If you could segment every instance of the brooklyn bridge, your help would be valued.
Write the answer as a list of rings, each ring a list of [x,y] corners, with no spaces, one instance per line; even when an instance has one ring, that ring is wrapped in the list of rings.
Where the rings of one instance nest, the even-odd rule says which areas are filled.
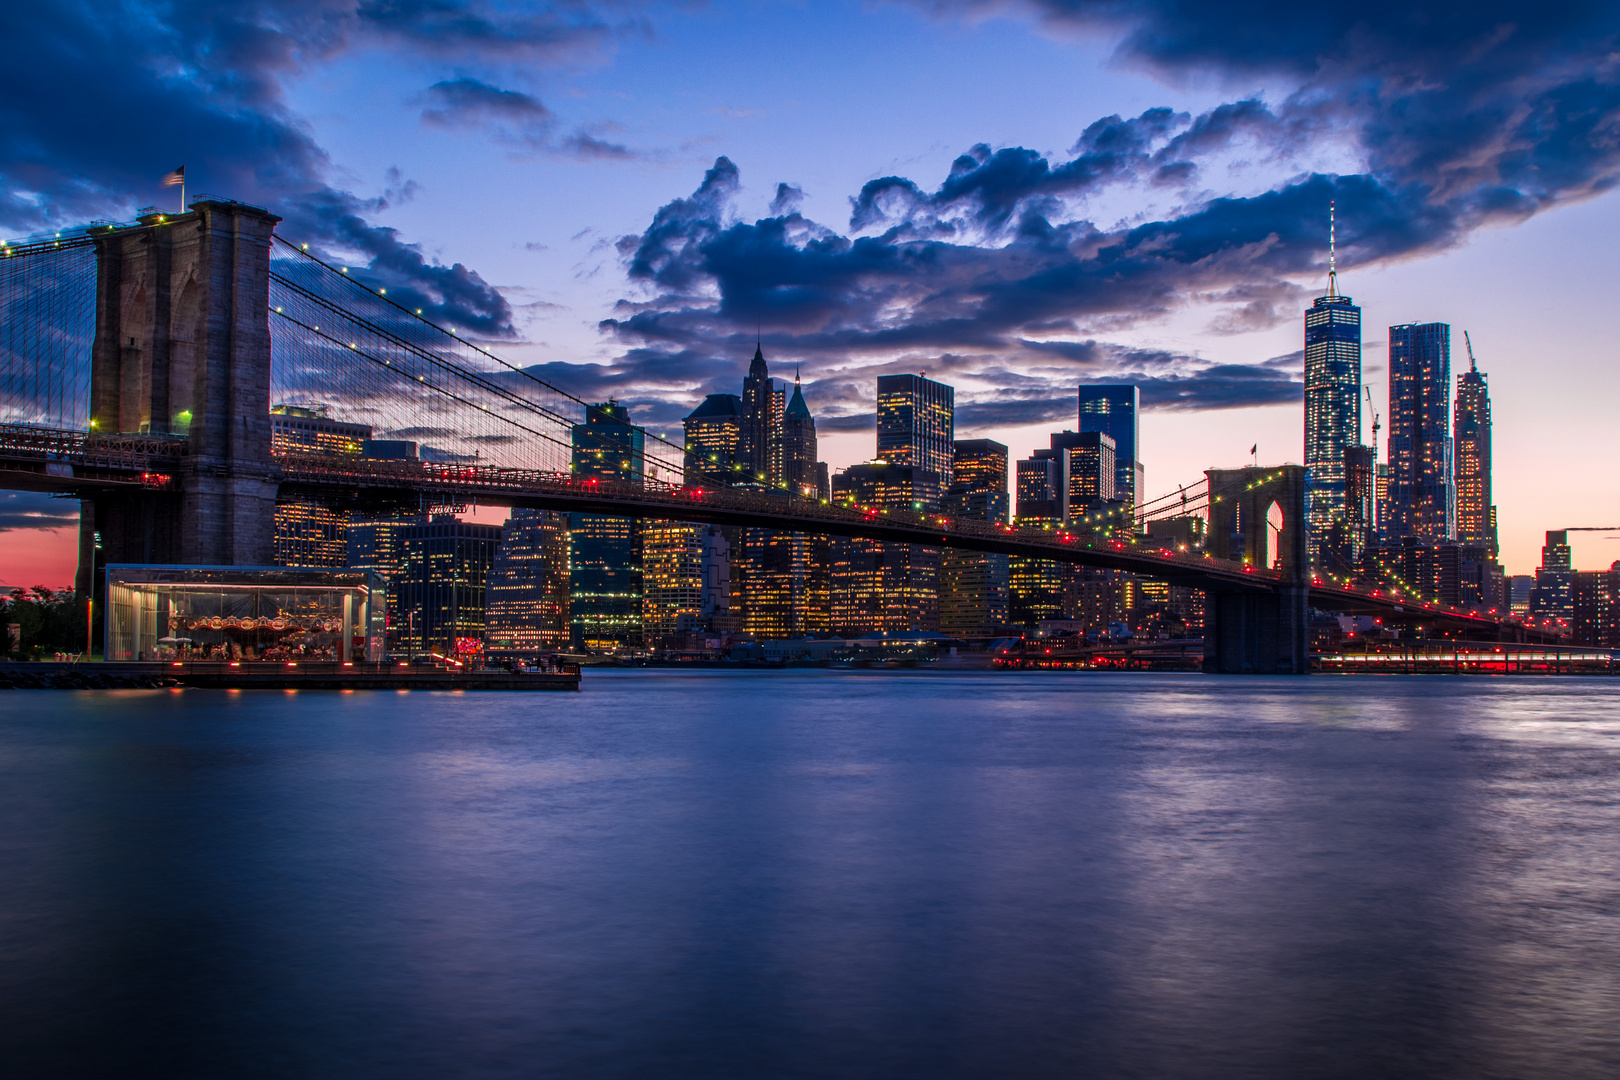
[[[648,434],[648,476],[620,481],[580,478],[569,469],[573,432],[591,408],[583,399],[490,352],[276,233],[277,217],[261,208],[205,195],[179,215],[147,214],[136,221],[0,247],[0,487],[51,493],[81,500],[80,592],[95,595],[97,567],[119,562],[257,566],[271,563],[273,514],[279,499],[378,513],[430,504],[483,504],[758,527],[976,550],[1119,570],[1199,589],[1206,594],[1205,670],[1225,673],[1306,671],[1310,609],[1376,616],[1388,625],[1415,625],[1486,641],[1525,633],[1493,618],[1326,579],[1312,572],[1308,555],[1305,469],[1298,465],[1208,470],[1199,481],[1133,508],[1138,522],[1197,513],[1209,521],[1206,551],[1188,554],[1146,544],[1134,529],[1101,536],[1058,525],[1022,526],[775,491],[720,486],[684,468],[684,447]],[[378,459],[289,448],[271,439],[273,402],[328,402],[337,418],[434,446],[433,459]]]

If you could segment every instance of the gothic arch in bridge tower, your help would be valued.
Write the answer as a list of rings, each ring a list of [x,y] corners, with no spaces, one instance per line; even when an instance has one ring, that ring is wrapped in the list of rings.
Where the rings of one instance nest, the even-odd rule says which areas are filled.
[[[1211,589],[1206,593],[1205,670],[1228,673],[1303,673],[1308,667],[1307,613],[1310,578],[1305,508],[1306,470],[1298,464],[1270,467],[1207,471],[1210,517],[1206,550],[1216,558],[1240,562],[1256,571],[1256,588]]]

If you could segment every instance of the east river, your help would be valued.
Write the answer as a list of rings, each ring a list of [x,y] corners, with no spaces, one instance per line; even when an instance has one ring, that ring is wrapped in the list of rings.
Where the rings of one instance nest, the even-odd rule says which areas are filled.
[[[926,1077],[1617,1077],[1620,1065],[1620,681],[1577,679],[635,672],[587,671],[581,694],[7,692],[0,696],[0,1060],[14,1077]]]

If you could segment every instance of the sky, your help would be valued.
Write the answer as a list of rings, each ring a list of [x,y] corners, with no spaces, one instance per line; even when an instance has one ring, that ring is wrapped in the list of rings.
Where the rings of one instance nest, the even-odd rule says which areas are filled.
[[[1300,4],[1007,0],[482,3],[471,0],[175,0],[5,6],[0,21],[11,47],[0,75],[0,234],[16,237],[173,202],[159,178],[183,162],[193,194],[209,192],[273,208],[285,235],[346,263],[391,293],[584,398],[616,396],[650,429],[670,433],[706,392],[737,392],[757,335],[776,376],[799,374],[833,468],[872,457],[875,376],[917,370],[957,387],[959,437],[996,437],[1021,458],[1073,421],[1078,382],[1135,381],[1143,387],[1142,453],[1149,496],[1245,461],[1254,443],[1263,462],[1302,461],[1302,310],[1325,288],[1327,203],[1337,202],[1340,285],[1364,310],[1364,373],[1378,413],[1387,412],[1386,327],[1413,320],[1453,325],[1453,375],[1465,368],[1464,329],[1491,384],[1495,423],[1495,496],[1508,572],[1532,572],[1545,529],[1610,523],[1620,511],[1620,480],[1612,466],[1620,312],[1609,296],[1620,207],[1620,7],[1606,3]],[[0,492],[0,584],[63,584],[73,577],[75,504]],[[1575,537],[1576,566],[1595,569],[1620,558],[1620,541],[1586,532]]]

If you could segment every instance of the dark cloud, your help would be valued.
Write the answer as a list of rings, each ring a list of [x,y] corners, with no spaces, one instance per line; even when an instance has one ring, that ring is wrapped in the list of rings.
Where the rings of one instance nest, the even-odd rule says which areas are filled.
[[[102,218],[127,221],[142,203],[175,193],[158,189],[157,178],[184,162],[193,193],[208,191],[269,207],[286,217],[282,232],[342,261],[367,264],[373,277],[439,320],[500,337],[512,334],[511,311],[496,291],[465,266],[439,266],[392,230],[372,226],[367,217],[412,196],[415,186],[391,169],[383,199],[363,199],[330,184],[331,163],[283,95],[285,81],[359,48],[382,46],[456,63],[486,60],[540,64],[587,56],[638,23],[620,16],[608,19],[591,3],[512,5],[466,0],[410,0],[357,4],[352,0],[251,0],[226,5],[199,0],[0,6],[0,32],[7,44],[7,61],[0,68],[0,230],[16,235]],[[475,114],[533,128],[545,107],[528,96],[465,79],[442,82],[429,89],[429,113],[445,122]],[[557,139],[555,152],[597,158],[613,158],[623,149],[587,133]]]
[[[438,82],[428,88],[421,117],[423,124],[449,131],[483,130],[498,142],[529,152],[563,155],[586,160],[628,160],[636,155],[627,147],[581,130],[564,135],[559,133],[557,118],[543,103],[529,94],[497,87],[470,77]]]
[[[1308,280],[1324,273],[1324,217],[1330,199],[1339,207],[1340,270],[1440,253],[1487,225],[1517,222],[1544,209],[1607,191],[1620,177],[1620,9],[1610,3],[1559,3],[1545,8],[1495,2],[1446,8],[1394,3],[1313,8],[1268,1],[1214,5],[1172,0],[1125,5],[1113,0],[928,0],[922,6],[946,15],[1024,10],[1059,28],[1115,34],[1120,58],[1173,81],[1282,80],[1280,97],[1241,97],[1194,116],[1164,108],[1100,119],[1083,130],[1066,156],[979,143],[960,155],[934,186],[898,174],[872,180],[852,197],[849,223],[834,227],[806,219],[779,190],[767,217],[746,221],[731,206],[741,178],[723,157],[692,196],[664,206],[644,233],[620,242],[630,276],[644,291],[622,302],[602,327],[628,345],[636,367],[655,377],[660,357],[720,358],[739,371],[755,326],[763,324],[768,357],[808,366],[830,431],[867,427],[871,376],[894,364],[948,371],[958,382],[959,417],[978,425],[1063,416],[1076,377],[1138,380],[1148,408],[1211,409],[1298,401],[1297,357],[1221,366],[1193,356],[1145,358],[1096,338],[1195,304],[1211,309],[1210,330],[1236,335],[1297,318]],[[1106,192],[1133,187],[1182,199],[1159,216],[1112,225],[1094,221],[1088,209]],[[1232,161],[1260,161],[1285,180],[1261,191],[1198,190]],[[1334,174],[1293,164],[1329,152],[1356,167]]]
[[[79,518],[79,506],[76,501],[57,499],[45,494],[26,492],[0,492],[0,530],[19,529],[49,529],[77,525]]]
[[[471,124],[499,123],[523,126],[549,126],[553,120],[553,114],[536,98],[520,92],[502,89],[472,78],[462,78],[438,82],[429,87],[425,95],[430,104],[422,113],[423,122],[452,130]]]

